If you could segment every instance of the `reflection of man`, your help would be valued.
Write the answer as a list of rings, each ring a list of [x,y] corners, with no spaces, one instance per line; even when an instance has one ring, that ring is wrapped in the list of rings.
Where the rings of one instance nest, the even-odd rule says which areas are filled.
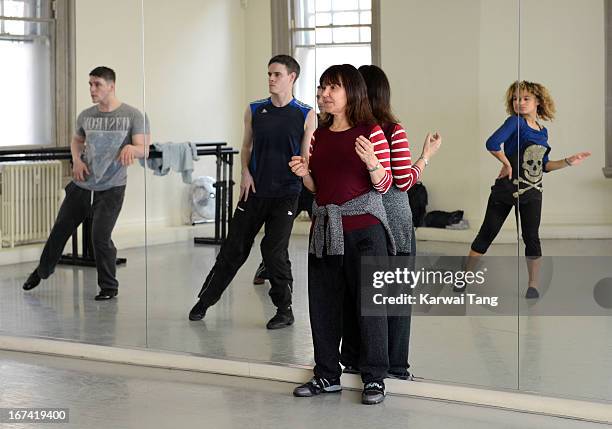
[[[262,254],[271,284],[270,296],[277,309],[276,315],[267,323],[267,329],[277,329],[291,325],[294,319],[291,307],[292,282],[291,267],[288,257],[288,246],[298,199],[302,186],[301,180],[292,174],[288,166],[291,157],[306,152],[315,126],[314,113],[311,108],[293,98],[293,86],[300,73],[299,65],[291,56],[279,55],[269,60],[268,69],[270,98],[251,103],[245,112],[243,145],[241,153],[242,173],[240,200],[231,223],[227,239],[221,248],[215,264],[206,279],[199,294],[199,300],[189,314],[189,320],[201,320],[209,307],[217,302],[249,255],[255,237],[265,223],[265,234],[261,246]]]
[[[106,67],[96,67],[89,75],[90,96],[96,105],[85,110],[78,116],[75,134],[71,143],[73,167],[73,181],[66,186],[66,195],[43,251],[38,266],[30,275],[23,286],[24,291],[32,289],[53,273],[69,237],[90,213],[92,217],[92,240],[100,290],[95,300],[109,300],[118,294],[118,282],[116,278],[116,249],[111,238],[111,234],[122,206],[127,180],[127,168],[135,159],[144,157],[149,140],[149,129],[147,120],[138,110],[118,100],[115,94],[115,71]]]
[[[302,211],[307,211],[309,218],[312,218],[312,206],[314,198],[313,194],[305,187],[303,187],[298,200],[298,207],[295,215],[296,219]],[[253,284],[257,285],[264,284],[267,279],[269,278],[263,261],[262,261],[256,271],[253,280]],[[324,113],[324,104],[322,96],[322,88],[318,85],[316,93],[316,98],[317,106],[319,110],[318,119],[320,119],[320,115]]]

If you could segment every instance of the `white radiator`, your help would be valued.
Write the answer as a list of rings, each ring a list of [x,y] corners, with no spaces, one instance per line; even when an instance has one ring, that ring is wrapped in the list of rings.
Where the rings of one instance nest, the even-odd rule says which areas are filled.
[[[4,247],[43,241],[47,239],[57,214],[62,196],[62,165],[60,161],[42,161],[38,162],[12,162],[0,164],[0,219],[1,245]]]

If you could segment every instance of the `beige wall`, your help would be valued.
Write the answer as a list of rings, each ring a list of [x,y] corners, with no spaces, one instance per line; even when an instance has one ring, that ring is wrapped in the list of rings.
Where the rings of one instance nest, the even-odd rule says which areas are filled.
[[[549,131],[549,141],[552,149],[550,159],[560,159],[579,151],[587,150],[592,152],[592,157],[579,167],[546,174],[543,210],[543,218],[547,223],[576,224],[612,224],[612,180],[604,178],[601,169],[604,165],[605,151],[605,96],[604,17],[603,0],[522,0],[521,78],[541,82],[548,87],[556,103],[557,115],[555,121],[546,124]],[[545,15],[547,19],[536,19]]]
[[[118,73],[117,92],[120,99],[146,112],[151,122],[153,142],[212,141],[225,141],[235,147],[239,147],[242,133],[242,114],[245,104],[245,12],[238,1],[212,0],[183,0],[179,6],[159,0],[145,0],[143,13],[140,0],[114,0],[103,8],[92,0],[79,0],[76,11],[77,33],[77,107],[79,111],[91,105],[87,90],[87,73],[95,65],[106,64],[114,68]],[[188,208],[187,201],[189,186],[182,183],[180,176],[172,173],[164,177],[156,177],[147,169],[147,219],[151,225],[180,225],[184,223]],[[145,182],[143,169],[138,165],[130,168],[126,198],[118,224],[118,230],[129,228],[138,229],[143,227]],[[197,163],[194,175],[215,175],[215,158],[206,157]],[[108,27],[112,22],[112,32]]]
[[[151,121],[155,142],[182,142],[186,141],[203,142],[224,141],[234,147],[239,147],[242,133],[242,115],[245,84],[244,75],[244,13],[239,2],[219,0],[182,0],[180,6],[160,0],[146,0],[145,5],[145,53],[146,109]],[[172,173],[162,177],[147,174],[148,185],[147,196],[148,221],[153,224],[178,225],[183,224],[189,212],[188,198],[190,186],[183,183],[179,174]],[[203,157],[196,165],[194,177],[201,175],[215,176],[216,166],[214,157]]]
[[[117,74],[116,93],[120,100],[144,112],[144,92],[142,34],[142,9],[140,0],[111,0],[101,7],[99,2],[91,0],[81,0],[76,2],[76,109],[78,113],[92,105],[88,87],[88,74],[95,66],[104,65],[113,68]],[[144,193],[144,172],[140,166],[131,166],[128,171],[128,183],[123,208],[117,223],[118,228],[129,227],[135,231],[136,236],[133,240],[133,245],[142,245],[144,241],[145,198]]]
[[[382,65],[390,77],[395,111],[407,128],[415,160],[420,153],[423,137],[428,130],[439,130],[444,138],[443,148],[422,177],[430,196],[429,210],[462,210],[474,229],[479,227],[485,209],[490,187],[499,169],[499,164],[485,151],[484,144],[487,138],[506,118],[503,96],[506,88],[519,74],[518,2],[503,0],[464,0],[456,1],[382,0]],[[603,0],[522,0],[521,78],[544,82],[553,93],[558,106],[558,119],[548,125],[553,159],[558,159],[580,150],[591,150],[594,156],[582,167],[546,175],[543,215],[543,227],[569,223],[568,232],[583,224],[612,224],[612,181],[604,179],[601,171],[604,149],[604,99]],[[505,228],[513,227],[510,219]]]
[[[92,0],[77,1],[77,110],[88,107],[87,72],[98,63],[114,66],[118,73],[118,96],[126,102],[147,111],[151,121],[154,141],[225,141],[239,149],[242,135],[242,112],[249,101],[267,96],[265,67],[271,53],[270,0],[249,1],[244,9],[239,1],[207,0],[185,0],[179,9],[159,0],[145,0],[144,52],[142,46],[140,0],[119,1],[112,7],[99,8]],[[392,82],[394,109],[407,129],[415,159],[419,154],[425,132],[438,129],[444,136],[444,146],[423,177],[430,194],[429,210],[465,210],[466,217],[476,229],[482,220],[490,186],[499,166],[484,148],[485,139],[506,119],[502,98],[507,85],[518,77],[518,2],[505,0],[464,0],[456,1],[382,0],[382,63]],[[548,125],[553,158],[559,158],[579,150],[592,150],[593,156],[583,167],[547,174],[543,224],[612,224],[611,181],[603,179],[600,169],[603,160],[604,113],[603,36],[603,0],[523,0],[521,77],[547,83],[558,105],[558,119]],[[148,173],[148,218],[152,224],[181,225],[187,212],[188,187],[175,175],[159,178]],[[128,194],[119,225],[140,225],[144,216],[144,181],[141,167],[130,168]],[[197,164],[196,174],[214,174],[213,159],[204,159]],[[112,37],[107,27],[113,21]]]
[[[443,135],[443,148],[430,164],[422,178],[429,191],[429,210],[464,210],[467,219],[476,219],[481,213],[480,159],[483,149],[480,128],[481,67],[480,54],[481,13],[479,0],[464,0],[453,2],[438,0],[423,2],[416,0],[383,0],[382,5],[381,21],[382,34],[382,66],[389,76],[393,93],[393,105],[396,113],[406,127],[413,152],[413,159],[418,158],[426,132],[437,130]],[[499,121],[504,119],[500,112]],[[510,69],[504,73],[510,75]]]
[[[268,97],[269,95],[267,83],[267,63],[271,57],[272,47],[270,0],[250,0],[245,11],[245,90],[246,92],[245,107],[248,102]]]

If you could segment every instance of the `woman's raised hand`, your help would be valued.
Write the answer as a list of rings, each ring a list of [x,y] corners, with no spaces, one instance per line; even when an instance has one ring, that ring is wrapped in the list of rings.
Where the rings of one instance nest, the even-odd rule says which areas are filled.
[[[308,163],[304,157],[300,156],[293,156],[288,164],[292,172],[296,175],[300,177],[304,177],[309,175]]]
[[[425,139],[422,152],[422,157],[429,159],[435,155],[439,149],[442,143],[442,139],[439,133],[435,132],[434,134],[428,133]]]
[[[368,169],[372,169],[376,167],[379,162],[374,152],[374,145],[366,138],[362,134],[355,140],[355,150],[360,158],[366,165]]]
[[[591,156],[591,152],[586,151],[584,152],[580,152],[566,158],[567,162],[568,163],[572,166],[578,165],[584,160],[590,156]]]

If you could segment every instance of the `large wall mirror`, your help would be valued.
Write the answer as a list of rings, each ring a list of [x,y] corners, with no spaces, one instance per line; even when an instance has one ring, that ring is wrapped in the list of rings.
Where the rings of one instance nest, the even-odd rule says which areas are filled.
[[[488,153],[485,143],[506,119],[505,96],[507,89],[518,77],[518,1],[405,2],[380,1],[380,65],[389,78],[394,112],[401,120],[407,132],[413,162],[418,160],[425,135],[429,132],[439,131],[444,143],[425,168],[420,179],[427,189],[428,201],[425,218],[416,230],[417,269],[466,270],[465,256],[475,247],[472,243],[484,221],[491,187],[502,165]],[[507,220],[492,243],[481,239],[477,248],[488,259],[479,261],[478,270],[488,270],[485,293],[503,300],[503,310],[490,306],[457,305],[413,306],[409,361],[415,375],[428,379],[501,388],[517,388],[517,332],[515,302],[517,276],[515,258],[517,253],[516,224],[512,215]],[[445,286],[423,291],[437,296],[457,297],[476,292],[470,285],[458,291]],[[420,222],[417,205],[413,204],[413,218]],[[435,211],[446,217],[436,220]]]
[[[241,176],[240,154],[215,154],[215,150],[242,149],[245,110],[251,102],[268,98],[268,61],[272,55],[270,2],[187,1],[178,6],[155,0],[146,0],[144,4],[145,43],[146,110],[152,122],[157,124],[152,147],[160,150],[186,151],[190,164],[188,173],[182,174],[175,169],[166,174],[147,168],[148,346],[158,349],[175,350],[222,358],[294,363],[293,349],[296,338],[308,345],[307,315],[295,315],[301,321],[289,330],[267,331],[266,322],[276,313],[268,295],[269,284],[253,285],[253,276],[261,260],[260,246],[262,235],[256,236],[252,251],[217,303],[208,310],[202,321],[189,320],[188,316],[206,279],[230,275],[222,269],[210,275],[220,250],[220,239],[227,234],[227,222],[215,223],[215,207],[224,212],[224,217],[235,215]],[[295,280],[295,293],[301,295],[305,290],[305,282]],[[298,267],[292,253],[295,276],[305,276],[304,266]],[[307,359],[303,363],[311,363],[307,353],[297,353]],[[241,258],[232,251],[231,261]],[[199,154],[198,160],[193,160],[193,151]]]
[[[0,72],[2,126],[0,132],[0,332],[7,335],[43,337],[106,345],[142,347],[226,359],[309,367],[315,364],[310,312],[328,301],[308,293],[311,194],[299,195],[289,169],[276,172],[285,181],[276,189],[287,201],[251,188],[248,205],[241,187],[257,171],[259,181],[270,176],[263,153],[244,144],[288,126],[284,144],[294,153],[309,147],[301,140],[310,120],[326,128],[334,98],[318,90],[320,76],[332,65],[378,66],[389,81],[393,119],[404,127],[390,130],[389,172],[406,187],[392,191],[411,203],[387,218],[409,231],[399,245],[414,271],[486,272],[486,287],[455,288],[446,283],[421,292],[454,305],[417,304],[395,327],[396,343],[409,354],[404,369],[423,380],[600,400],[612,400],[610,343],[612,278],[607,267],[612,253],[610,182],[601,171],[609,128],[609,47],[610,0],[234,0],[186,0],[173,4],[159,0],[113,0],[102,5],[89,0],[0,0],[0,54],[7,65]],[[281,223],[257,221],[231,239],[231,218],[274,212]],[[301,67],[292,92],[285,89],[290,68],[267,63],[275,54],[291,54]],[[425,135],[438,132],[443,144],[435,153],[423,151]],[[497,298],[499,305],[466,303],[471,292]],[[70,143],[86,149],[81,161],[71,165]],[[74,179],[75,170],[89,180]],[[197,307],[204,295],[209,305]]]
[[[539,83],[546,87],[556,107],[554,120],[541,122],[548,129],[551,161],[562,168],[544,174],[541,211],[542,265],[540,280],[542,294],[537,303],[531,303],[521,308],[520,333],[520,389],[531,391],[604,400],[612,399],[610,379],[610,293],[611,283],[609,266],[612,249],[610,226],[612,211],[610,196],[612,184],[602,173],[601,169],[605,156],[606,134],[606,110],[610,101],[605,95],[610,86],[606,75],[606,57],[610,51],[605,39],[609,32],[610,1],[596,0],[583,2],[570,1],[521,0],[521,79]],[[590,152],[590,156],[577,163],[575,153]],[[527,272],[520,270],[520,283],[527,283]]]
[[[142,297],[146,295],[144,245],[144,172],[130,153],[144,154],[144,140],[149,128],[145,125],[143,96],[142,5],[139,0],[109,2],[103,7],[92,1],[7,1],[0,2],[0,48],[3,61],[2,83],[3,101],[1,105],[3,121],[1,136],[2,151],[12,153],[15,163],[4,155],[1,165],[2,199],[1,299],[0,328],[7,335],[46,337],[108,345],[146,346],[145,307]],[[71,163],[71,144],[76,147],[74,169]]]
[[[173,9],[150,0],[145,2],[145,47],[146,111],[155,127],[154,143],[202,143],[223,142],[239,150],[242,145],[244,112],[249,103],[269,97],[267,61],[275,53],[292,53],[302,66],[294,97],[314,106],[319,76],[334,63],[377,64],[388,74],[393,96],[393,110],[406,128],[414,160],[418,159],[426,133],[434,130],[443,135],[444,145],[421,178],[429,194],[428,211],[464,211],[460,230],[425,227],[417,230],[417,251],[429,264],[459,264],[467,254],[485,213],[489,189],[500,169],[485,149],[485,140],[506,120],[505,97],[507,89],[518,77],[518,3],[466,1],[449,6],[440,2],[426,6],[420,3],[355,1],[351,2],[315,1],[225,3],[210,1]],[[184,183],[182,174],[157,175],[147,170],[148,346],[156,348],[190,352],[211,356],[311,366],[314,362],[307,292],[307,252],[310,223],[304,212],[295,221],[288,251],[293,277],[293,324],[286,329],[270,330],[265,326],[276,310],[269,296],[271,283],[252,284],[261,259],[265,227],[255,239],[250,254],[218,301],[206,311],[202,320],[187,320],[206,278],[223,274],[212,270],[220,247],[194,244],[194,238],[215,236],[213,223],[192,225],[194,186]],[[500,314],[494,311],[465,315],[416,313],[412,325],[410,363],[416,375],[427,379],[505,388],[518,388],[516,309]],[[509,296],[517,295],[516,257],[518,249],[512,215],[488,254],[507,259],[502,282]],[[203,156],[193,164],[192,180],[206,175],[216,180],[216,157]],[[239,155],[234,161],[234,197],[238,197],[241,167]],[[156,31],[170,22],[181,27],[175,31]],[[453,296],[456,292],[446,289],[437,293]],[[206,37],[215,28],[215,37]],[[213,26],[211,22],[228,24]]]

